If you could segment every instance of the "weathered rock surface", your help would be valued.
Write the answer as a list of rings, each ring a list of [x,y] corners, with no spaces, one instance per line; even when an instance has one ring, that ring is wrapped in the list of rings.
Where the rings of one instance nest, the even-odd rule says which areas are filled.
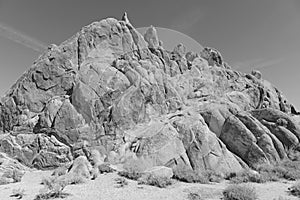
[[[0,153],[0,173],[2,174],[7,170],[18,170],[23,172],[29,169],[27,168],[29,167],[27,167],[23,165],[19,162],[18,161],[11,158],[7,155],[4,153]]]
[[[33,167],[40,169],[49,169],[60,166],[60,164],[65,163],[72,161],[72,157],[71,153],[70,148],[56,139],[55,136],[47,136],[43,134],[18,134],[15,136],[11,134],[1,135],[0,144],[0,151],[5,153],[19,161],[28,166]]]
[[[4,153],[0,153],[0,185],[5,184],[7,184],[21,181],[23,174],[24,176],[25,171],[27,171],[30,169],[19,162],[16,160],[11,158]]]
[[[72,174],[76,176],[82,177],[88,179],[90,179],[92,174],[92,166],[85,156],[78,156],[74,161],[71,167],[70,166],[69,174]]]
[[[2,99],[0,105],[0,150],[17,159],[28,166],[45,169],[59,166],[63,163],[68,163],[77,157],[86,156],[91,160],[92,150],[102,147],[108,155],[100,155],[113,163],[123,162],[128,154],[151,159],[155,165],[173,167],[177,165],[184,165],[199,171],[209,169],[221,172],[238,171],[247,166],[254,166],[260,163],[277,162],[287,157],[287,149],[294,149],[299,145],[300,133],[299,123],[295,122],[293,115],[299,114],[291,104],[287,101],[279,90],[263,79],[261,73],[257,71],[247,74],[232,70],[216,49],[204,48],[201,52],[191,53],[181,44],[176,46],[171,52],[164,49],[159,41],[155,28],[151,26],[143,36],[132,26],[126,14],[121,21],[110,18],[90,24],[59,46],[51,45],[48,49],[16,83]]]

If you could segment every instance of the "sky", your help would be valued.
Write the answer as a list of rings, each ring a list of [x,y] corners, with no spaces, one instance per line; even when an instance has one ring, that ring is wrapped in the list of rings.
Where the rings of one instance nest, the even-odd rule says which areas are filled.
[[[214,47],[220,51],[224,59],[235,69],[248,73],[253,69],[257,69],[261,71],[264,79],[268,80],[280,90],[296,108],[300,109],[300,94],[298,89],[300,70],[299,62],[300,54],[300,0],[186,0],[182,1],[166,0],[133,0],[121,1],[111,0],[107,1],[101,0],[53,0],[49,1],[43,0],[0,0],[0,96],[3,96],[6,91],[32,64],[49,44],[59,44],[79,31],[81,27],[108,17],[121,18],[122,14],[126,11],[132,24],[137,28],[153,25],[174,31],[186,36],[184,39],[193,40],[204,46]],[[179,42],[178,38],[166,38],[174,41],[174,45]]]

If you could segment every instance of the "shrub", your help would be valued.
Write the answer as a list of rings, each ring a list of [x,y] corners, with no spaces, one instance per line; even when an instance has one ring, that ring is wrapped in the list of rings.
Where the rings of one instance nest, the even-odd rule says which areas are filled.
[[[249,170],[244,170],[243,172],[239,173],[232,173],[227,176],[227,180],[228,179],[233,183],[241,183],[250,182],[263,183],[269,181],[278,181],[279,179],[296,180],[300,179],[300,161],[294,161],[286,160],[274,165],[267,164],[263,164],[259,165],[255,168],[259,173],[254,173]]]
[[[115,171],[114,169],[109,166],[109,164],[102,164],[98,166],[99,172],[100,174],[107,173],[111,173]]]
[[[70,175],[66,175],[65,180],[67,183],[68,184],[74,185],[78,184],[81,184],[86,182],[86,179],[84,177],[73,174],[68,174]]]
[[[60,179],[57,177],[51,177],[47,178],[43,178],[41,184],[45,185],[44,186],[44,189],[39,192],[41,193],[37,195],[34,200],[41,200],[59,198],[64,198],[70,194],[68,194],[63,192],[64,188],[68,185],[68,181],[65,179]]]
[[[266,176],[258,173],[253,172],[249,170],[243,170],[242,172],[236,173],[230,173],[227,177],[226,179],[229,179],[231,183],[237,184],[240,183],[254,182],[257,183],[264,183],[268,181],[268,177],[267,179]]]
[[[243,185],[239,184],[237,185],[231,185],[226,188],[225,189],[223,192],[224,200],[254,200],[258,199],[257,196],[256,192],[254,188],[248,185]]]
[[[11,183],[10,179],[9,179],[5,177],[0,177],[0,185],[5,185]]]
[[[300,197],[300,182],[299,181],[297,182],[289,188],[288,189],[290,194],[292,194],[292,195]]]
[[[66,164],[65,166],[61,166],[55,169],[51,175],[54,176],[61,176],[67,174],[68,170],[68,166]]]
[[[209,182],[215,182],[219,183],[224,179],[223,175],[219,173],[212,170],[208,170],[203,173],[204,178],[205,176]]]
[[[127,159],[123,165],[124,170],[127,171],[131,171],[142,172],[149,168],[151,168],[153,165],[151,160],[142,158],[140,158],[136,159],[131,157]]]
[[[174,169],[173,172],[174,173],[173,178],[184,182],[191,183],[207,183],[209,182],[207,178],[208,177],[203,176],[203,175],[198,173],[191,169],[186,167],[178,167]]]
[[[286,160],[282,162],[281,161],[280,166],[281,166],[285,169],[286,169],[285,173],[283,174],[283,178],[290,180],[296,180],[300,179],[300,161],[296,161]]]
[[[3,175],[2,176],[2,177],[9,178],[13,179],[15,183],[16,182],[20,182],[24,174],[24,173],[16,169],[12,169],[14,170],[9,170],[5,171]]]
[[[20,171],[15,169],[15,171],[14,169],[12,173],[12,177],[14,181],[15,182],[20,182],[24,174],[24,173]]]
[[[118,188],[124,187],[124,186],[128,185],[128,183],[126,179],[122,177],[120,178],[116,178],[115,180]]]
[[[13,197],[16,197],[18,199],[22,199],[25,194],[25,190],[20,188],[18,189],[13,189],[12,191],[12,195],[9,196]]]
[[[277,197],[279,198],[275,198],[272,200],[291,200],[289,198],[285,198],[281,196]]]
[[[124,171],[118,172],[119,175],[133,180],[137,180],[140,178],[141,178],[143,172],[148,168],[152,166],[152,162],[151,164],[150,160],[140,159],[135,159],[131,158],[127,160],[126,160],[124,164],[123,165]]]
[[[125,171],[122,171],[118,172],[118,175],[125,177],[132,180],[138,180],[140,177],[141,179],[142,173],[134,171],[129,171],[131,172]]]
[[[287,150],[287,155],[290,160],[295,161],[300,161],[300,145],[296,145],[298,146],[295,146]]]
[[[154,186],[161,188],[165,188],[170,185],[172,184],[172,180],[169,178],[165,177],[155,176],[151,174],[150,174],[142,176],[138,181],[138,184],[142,184]]]
[[[256,169],[258,171],[265,176],[271,181],[275,181],[281,179],[293,180],[297,180],[300,179],[300,161],[294,161],[286,160],[274,165],[265,164],[257,166]]]
[[[188,195],[188,200],[204,200],[204,198],[202,198],[200,194],[196,192],[190,192]]]
[[[283,176],[284,179],[295,181],[295,180],[299,180],[300,178],[300,174],[299,174],[300,172],[298,171],[293,171],[293,170],[291,171],[287,170],[285,174]]]
[[[56,177],[49,177],[47,178],[45,177],[41,180],[41,184],[50,189],[51,190],[53,188],[55,180],[58,178]]]
[[[64,193],[61,191],[53,191],[51,192],[45,192],[47,193],[42,192],[35,197],[34,200],[46,200],[50,199],[63,198],[67,197],[70,194]]]

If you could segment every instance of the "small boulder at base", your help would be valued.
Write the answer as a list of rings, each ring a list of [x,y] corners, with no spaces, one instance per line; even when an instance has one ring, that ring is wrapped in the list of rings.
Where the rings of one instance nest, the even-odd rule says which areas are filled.
[[[75,159],[71,168],[69,171],[69,173],[72,173],[76,175],[80,176],[84,178],[90,179],[91,177],[92,167],[91,165],[85,156],[79,156],[79,157]]]

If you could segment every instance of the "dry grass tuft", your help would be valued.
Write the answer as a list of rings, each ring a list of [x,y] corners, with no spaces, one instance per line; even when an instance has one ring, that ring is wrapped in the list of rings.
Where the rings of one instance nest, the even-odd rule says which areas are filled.
[[[21,188],[17,188],[19,189],[13,189],[12,191],[12,195],[10,195],[10,197],[14,197],[18,199],[22,199],[25,194],[25,190]]]
[[[297,182],[289,188],[288,189],[290,194],[292,194],[294,196],[300,197],[300,181]]]
[[[202,195],[197,192],[191,192],[189,193],[188,194],[188,198],[187,196],[188,200],[203,200],[205,199],[201,196]]]
[[[231,185],[226,188],[225,189],[223,192],[223,199],[226,200],[256,200],[258,199],[257,194],[254,188],[248,185],[242,184],[238,184],[236,185]]]
[[[243,170],[242,172],[236,173],[231,173],[225,178],[231,181],[230,182],[235,184],[251,182],[260,183],[264,183],[270,180],[269,179],[269,178],[262,174],[260,174],[257,172],[252,171],[248,170]]]
[[[13,179],[14,182],[20,182],[24,174],[25,173],[21,171],[16,169],[12,169],[14,170],[9,170],[5,171],[3,175],[1,176],[5,178],[9,178]]]
[[[196,172],[193,170],[186,167],[178,167],[174,169],[173,172],[174,173],[173,178],[178,180],[181,181],[189,183],[200,183],[204,184],[209,182],[208,178],[205,176]]]
[[[161,188],[165,188],[170,185],[172,185],[172,180],[169,178],[165,177],[155,176],[151,174],[146,174],[148,175],[144,175],[138,180],[138,184],[141,184],[155,186]]]
[[[120,188],[121,188],[127,185],[128,185],[128,181],[124,178],[122,177],[117,178],[115,179],[117,186],[115,187]]]
[[[45,186],[44,187],[40,192],[40,194],[36,195],[35,199],[33,200],[43,200],[59,198],[64,198],[68,196],[69,196],[69,194],[64,192],[63,191],[66,186],[70,184],[68,178],[62,177],[55,176],[57,177],[53,177],[43,178],[41,184]]]
[[[259,173],[263,175],[269,179],[269,181],[275,181],[281,179],[292,180],[296,180],[300,179],[300,161],[297,161],[285,160],[275,165],[271,165],[267,164],[259,165],[256,169]]]
[[[275,198],[272,200],[291,200],[289,198],[285,198],[281,196],[277,197],[279,198]]]
[[[128,179],[137,180],[140,178],[141,178],[143,172],[147,169],[153,166],[151,160],[139,158],[141,159],[138,159],[130,158],[126,160],[123,165],[124,171],[118,172],[118,175],[128,178]]]

